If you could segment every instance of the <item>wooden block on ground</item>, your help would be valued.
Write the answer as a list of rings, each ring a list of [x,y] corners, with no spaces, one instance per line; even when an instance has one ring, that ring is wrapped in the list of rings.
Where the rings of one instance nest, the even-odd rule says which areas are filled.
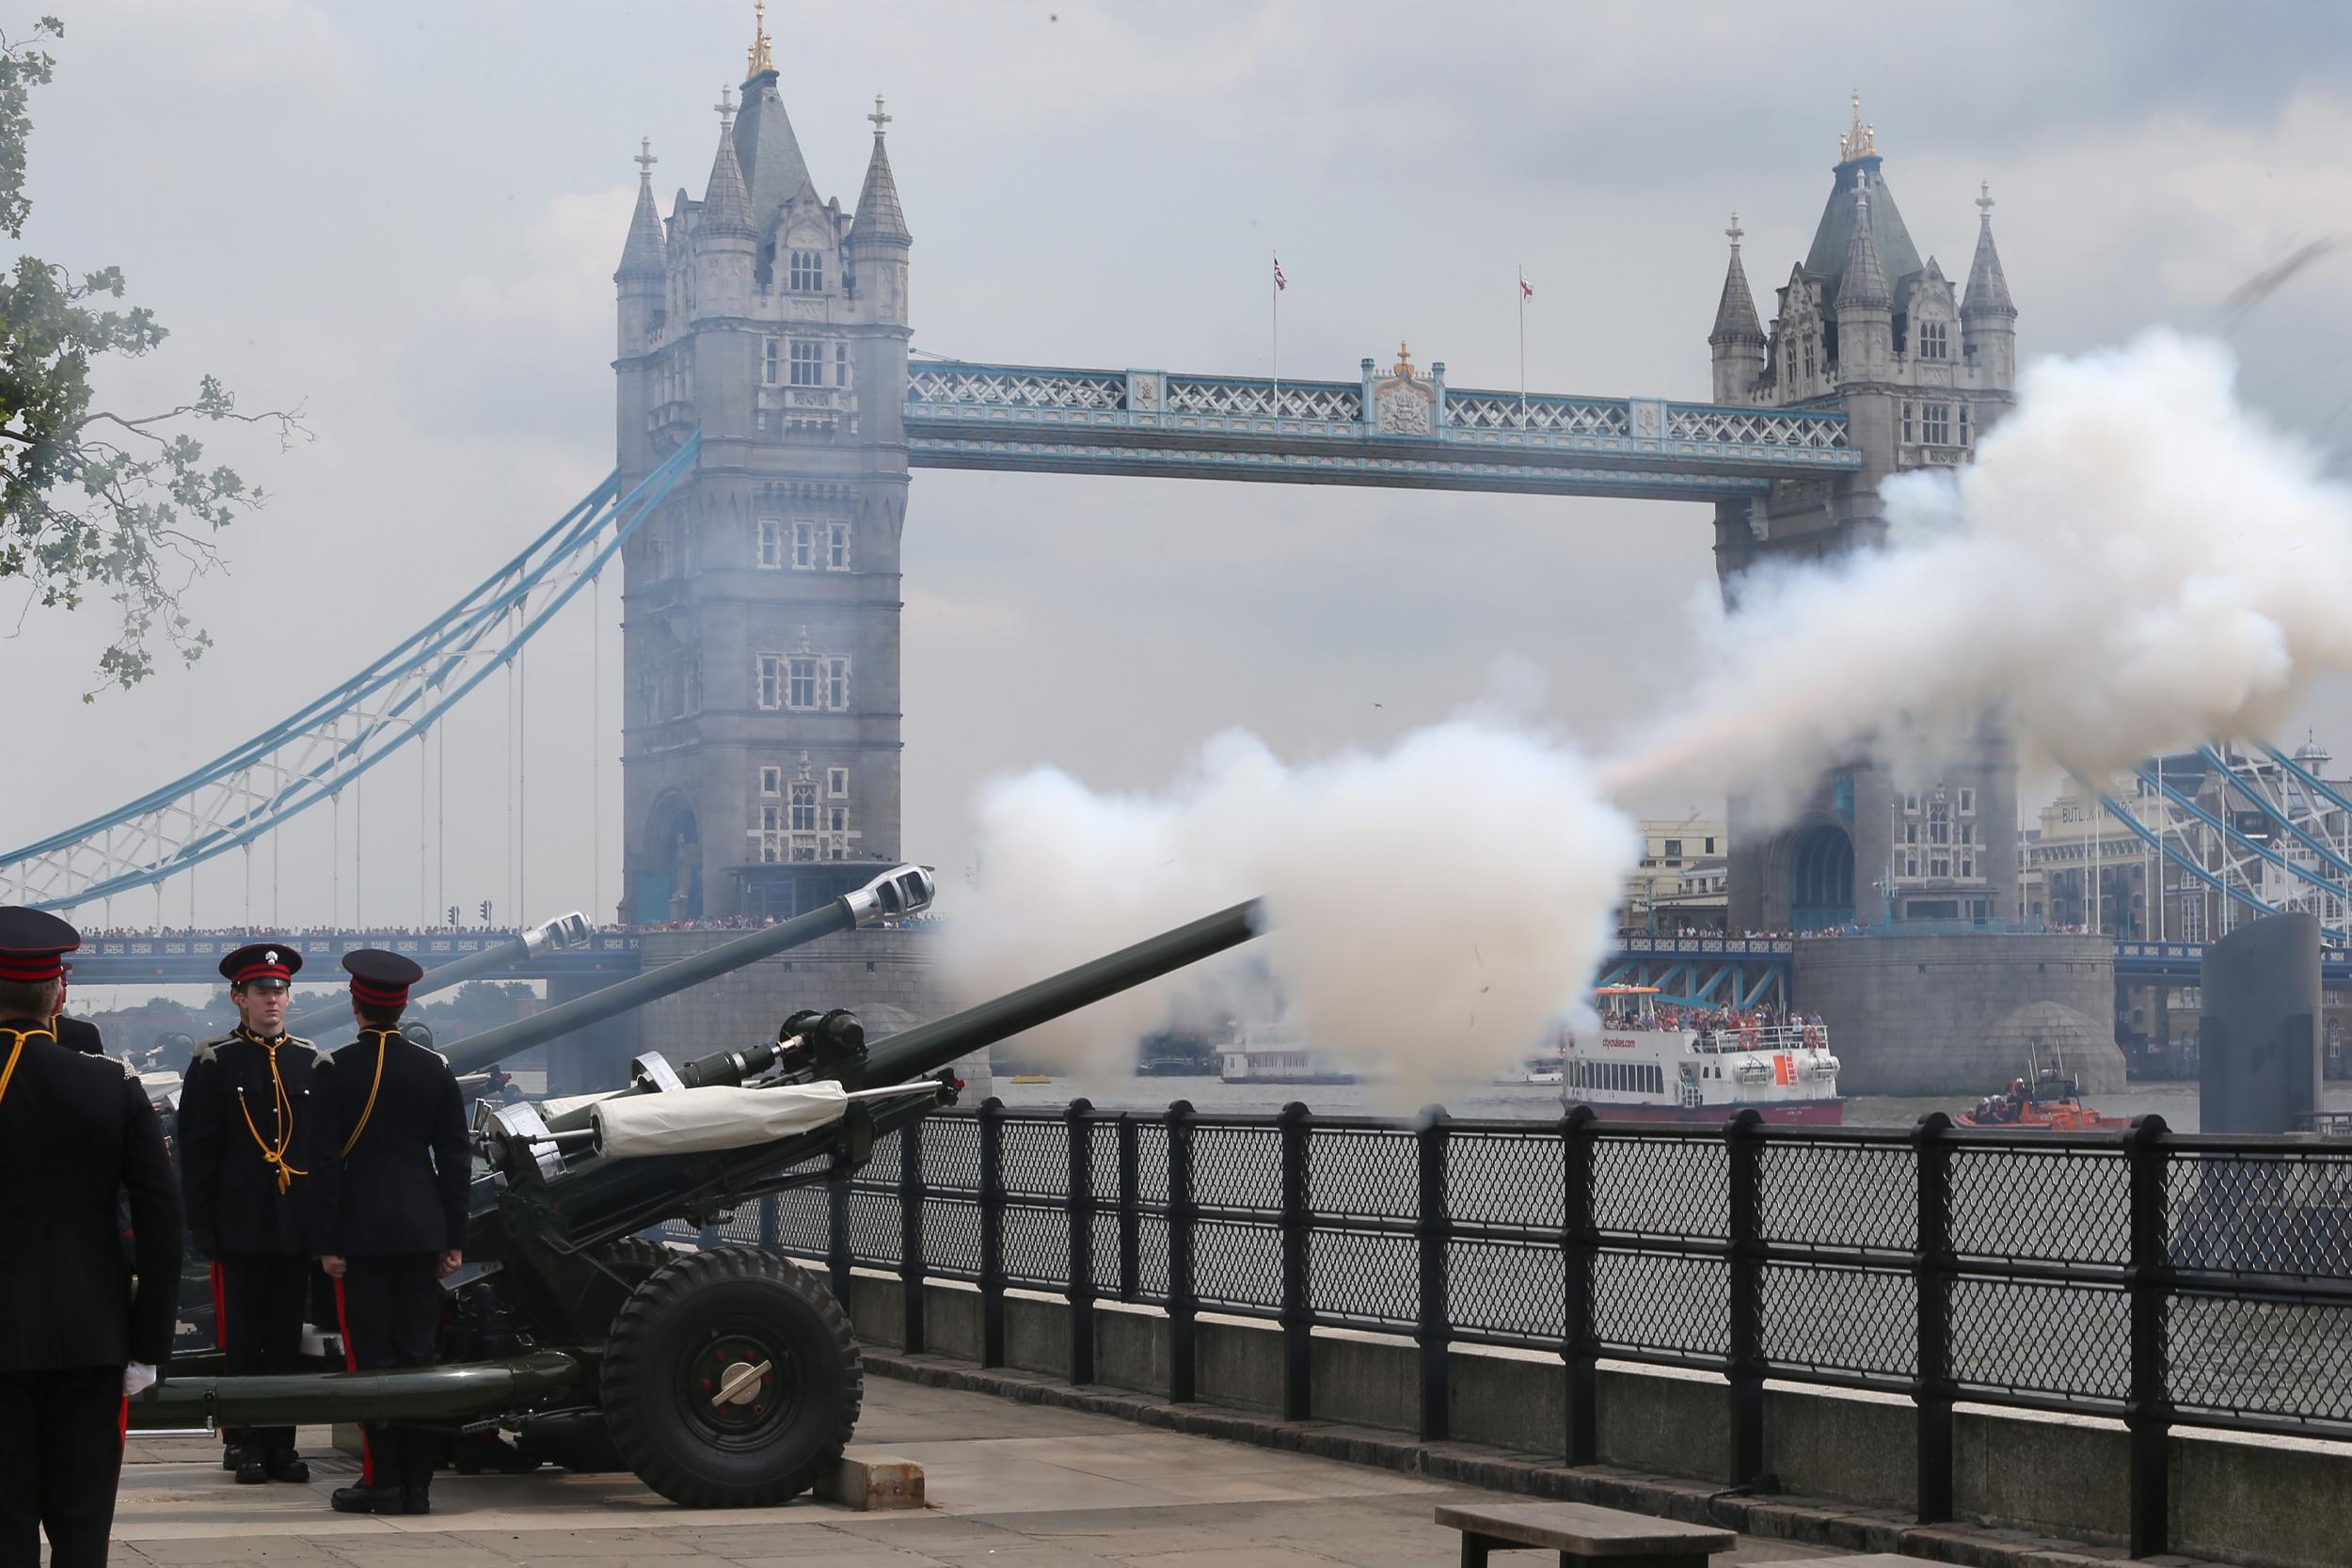
[[[857,1511],[883,1511],[925,1508],[924,1472],[917,1463],[888,1455],[852,1450],[845,1453],[817,1490],[819,1497]]]
[[[1732,1531],[1575,1502],[1495,1505],[1460,1504],[1437,1506],[1435,1522],[1464,1532],[1467,1544],[1473,1540],[1489,1544],[1537,1548],[1610,1562],[1646,1558],[1672,1560],[1703,1561],[1707,1554],[1731,1551],[1738,1540]]]

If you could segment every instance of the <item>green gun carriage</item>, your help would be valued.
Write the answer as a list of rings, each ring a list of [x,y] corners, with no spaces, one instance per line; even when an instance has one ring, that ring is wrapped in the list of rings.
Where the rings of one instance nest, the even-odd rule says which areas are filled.
[[[739,1245],[678,1253],[642,1235],[669,1223],[713,1227],[762,1196],[856,1173],[880,1138],[956,1098],[956,1059],[1248,940],[1256,932],[1256,903],[1239,905],[961,1012],[870,1043],[854,1015],[839,1009],[793,1013],[772,1042],[674,1064],[658,1051],[636,1058],[628,1086],[568,1101],[478,1102],[474,1115],[475,1178],[463,1268],[445,1282],[441,1365],[421,1369],[223,1377],[215,1355],[176,1356],[167,1381],[129,1402],[132,1431],[378,1419],[442,1428],[453,1436],[512,1431],[523,1458],[587,1469],[624,1467],[673,1502],[698,1507],[778,1505],[812,1486],[851,1438],[863,1399],[861,1356],[848,1319],[823,1277],[774,1254]],[[919,911],[934,893],[929,871],[901,865],[825,907],[447,1048],[458,1074],[836,931]]]

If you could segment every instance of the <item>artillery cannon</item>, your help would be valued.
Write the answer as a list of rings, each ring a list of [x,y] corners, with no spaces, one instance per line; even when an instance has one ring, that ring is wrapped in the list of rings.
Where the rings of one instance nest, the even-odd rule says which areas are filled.
[[[462,982],[520,964],[543,952],[565,950],[585,943],[593,932],[585,914],[574,911],[521,931],[516,938],[459,958],[426,969],[424,976],[408,988],[411,1003]],[[341,996],[286,1021],[285,1033],[308,1037],[320,1031],[331,1033],[348,1026],[351,1017],[348,1000]]]
[[[481,1104],[475,1114],[476,1179],[463,1269],[446,1280],[442,1366],[397,1371],[309,1373],[241,1378],[174,1374],[128,1404],[133,1429],[387,1418],[458,1431],[513,1430],[524,1453],[583,1468],[625,1467],[672,1501],[697,1507],[777,1505],[811,1486],[849,1441],[862,1407],[863,1368],[850,1323],[823,1278],[775,1255],[742,1246],[675,1255],[638,1235],[667,1221],[710,1224],[768,1195],[855,1173],[880,1138],[956,1097],[955,1059],[1247,941],[1258,928],[1256,903],[1241,904],[974,1007],[869,1044],[856,1018],[840,1010],[792,1014],[773,1042],[674,1064],[659,1052],[638,1057],[628,1087],[566,1102]],[[710,961],[762,940],[773,950],[929,902],[930,874],[904,866],[824,909],[450,1048],[451,1066],[462,1073],[531,1041],[608,1016],[729,968]]]

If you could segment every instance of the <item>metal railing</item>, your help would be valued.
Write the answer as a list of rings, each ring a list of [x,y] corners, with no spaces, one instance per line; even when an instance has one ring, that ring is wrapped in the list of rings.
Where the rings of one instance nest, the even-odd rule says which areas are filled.
[[[1322,1327],[1409,1337],[1419,1348],[1421,1434],[1448,1435],[1448,1347],[1481,1343],[1556,1351],[1567,1376],[1566,1462],[1596,1463],[1596,1365],[1602,1359],[1717,1372],[1729,1382],[1728,1466],[1737,1483],[1763,1471],[1766,1380],[1908,1395],[1916,1409],[1918,1518],[1952,1516],[1955,1402],[2115,1417],[2129,1430],[2131,1544],[2136,1556],[2166,1550],[2166,1435],[2174,1425],[2352,1440],[2352,1148],[2297,1139],[2175,1136],[2153,1116],[2125,1132],[2060,1134],[1959,1130],[1939,1113],[1908,1131],[1767,1127],[1751,1112],[1717,1127],[1603,1121],[1581,1106],[1553,1122],[1313,1117],[1297,1104],[1276,1116],[1204,1116],[1181,1101],[1163,1113],[1011,1110],[992,1100],[882,1140],[863,1174],[789,1192],[702,1234],[824,1261],[845,1298],[853,1267],[888,1271],[905,1282],[902,1345],[925,1348],[924,1280],[965,1280],[980,1289],[982,1364],[1003,1363],[1006,1291],[1049,1291],[1071,1301],[1069,1378],[1094,1381],[1093,1303],[1157,1305],[1169,1320],[1170,1400],[1194,1399],[1194,1326],[1203,1311],[1270,1320],[1284,1337],[1283,1414],[1303,1419],[1313,1407],[1309,1337]]]

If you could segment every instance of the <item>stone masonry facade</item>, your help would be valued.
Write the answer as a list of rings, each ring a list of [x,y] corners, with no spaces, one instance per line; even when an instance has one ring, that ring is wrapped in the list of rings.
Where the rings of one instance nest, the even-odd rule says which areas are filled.
[[[1967,463],[1977,441],[2014,404],[2016,312],[1992,235],[1990,192],[1979,195],[1979,222],[1964,290],[1956,291],[1933,255],[1922,260],[1896,203],[1857,95],[1852,127],[1841,139],[1831,189],[1807,256],[1790,269],[1768,328],[1758,314],[1743,266],[1736,215],[1727,272],[1709,341],[1715,402],[1727,406],[1843,410],[1866,467],[1851,476],[1778,483],[1768,501],[1717,503],[1714,546],[1723,594],[1736,605],[1748,572],[1769,562],[1823,559],[1883,540],[1886,526],[1878,486],[1891,473]],[[1734,930],[1799,928],[1886,919],[1979,924],[2012,920],[2016,904],[2015,762],[2007,741],[1989,721],[1974,753],[1935,781],[1898,783],[1885,768],[1861,760],[1834,769],[1794,822],[1764,821],[1754,805],[1735,795],[1729,808],[1728,925]],[[1822,649],[1826,670],[1872,657],[1867,646]]]

